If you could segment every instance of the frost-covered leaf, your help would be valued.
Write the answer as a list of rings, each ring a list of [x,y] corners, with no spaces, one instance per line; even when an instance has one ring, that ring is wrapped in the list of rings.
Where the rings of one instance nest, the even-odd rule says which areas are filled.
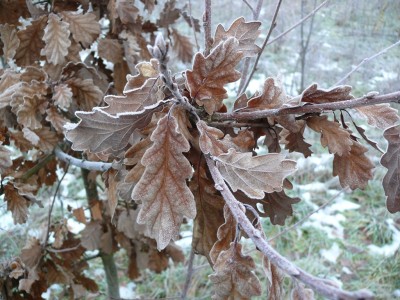
[[[0,37],[3,44],[3,54],[5,61],[9,61],[8,60],[13,58],[20,43],[20,41],[17,35],[17,31],[15,26],[7,24],[3,24],[1,25],[0,26]]]
[[[211,180],[207,178],[204,168],[199,168],[200,175],[195,173],[191,182],[190,183],[190,187],[195,197],[197,214],[195,220],[194,219],[192,246],[196,254],[205,255],[212,265],[212,261],[210,257],[210,252],[217,240],[217,229],[224,223],[223,208],[225,203],[221,195],[217,193]],[[221,250],[217,251],[217,257]],[[233,240],[231,239],[229,243]]]
[[[140,11],[139,10],[134,4],[134,0],[117,0],[116,3],[116,11],[120,19],[123,24],[135,24],[136,19]]]
[[[193,55],[193,46],[189,38],[188,37],[181,34],[176,30],[172,28],[172,36],[174,41],[173,48],[174,50],[177,54],[179,59],[183,62],[187,63],[192,61]]]
[[[95,14],[91,13],[82,14],[77,12],[68,11],[64,11],[60,13],[64,21],[70,24],[70,30],[75,41],[82,44],[84,48],[88,48],[96,39],[100,33],[100,25],[96,18]]]
[[[278,300],[283,299],[284,293],[283,286],[283,282],[284,276],[280,270],[275,265],[270,263],[266,257],[264,255],[263,264],[263,268],[269,280],[269,285],[267,289],[268,291],[268,300]],[[307,299],[302,299],[305,300]]]
[[[4,188],[5,200],[7,203],[7,211],[11,211],[14,223],[15,224],[22,224],[26,222],[28,217],[28,208],[29,204],[28,200],[19,194],[17,189],[14,187],[12,183],[8,183]]]
[[[177,237],[184,216],[193,219],[196,215],[196,205],[193,195],[187,185],[186,180],[190,178],[192,174],[192,168],[189,162],[182,153],[189,151],[190,147],[189,143],[179,131],[176,119],[172,116],[167,115],[158,121],[157,127],[151,136],[153,143],[152,147],[147,150],[142,158],[141,163],[146,167],[145,171],[140,180],[134,188],[132,195],[133,200],[140,200],[142,204],[138,217],[138,223],[146,225],[146,234],[156,240],[158,249],[163,249],[169,244],[170,240]]]
[[[20,66],[25,66],[33,64],[41,58],[41,50],[45,45],[42,39],[47,21],[47,16],[41,16],[39,19],[32,21],[32,24],[28,26],[24,30],[20,30],[17,35],[20,41],[19,47],[17,48],[15,56],[16,63]]]
[[[365,118],[366,118],[369,125],[379,128],[384,130],[398,123],[400,119],[397,109],[391,108],[389,104],[377,104],[377,105],[358,107],[354,109],[359,113]]]
[[[138,63],[135,67],[137,75],[133,76],[128,74],[127,77],[127,82],[124,88],[124,93],[134,89],[139,88],[150,78],[155,78],[159,77],[158,62],[156,59],[152,59],[148,62],[142,62]]]
[[[60,114],[54,106],[53,106],[46,110],[47,117],[46,115],[46,121],[50,122],[53,127],[55,128],[58,133],[63,133],[64,131],[64,126],[68,121],[65,117]]]
[[[313,84],[305,90],[301,95],[301,102],[316,103],[314,104],[323,103],[327,103],[341,101],[349,100],[355,98],[350,94],[353,87],[344,85],[342,86],[338,86],[328,90],[323,89],[319,89],[317,84]]]
[[[107,38],[103,39],[100,39],[98,45],[98,52],[100,57],[106,60],[115,64],[121,62],[123,59],[123,48],[118,39],[112,39]]]
[[[24,97],[24,103],[18,108],[17,113],[17,119],[18,123],[22,125],[31,129],[37,129],[42,127],[41,123],[42,119],[42,116],[44,113],[48,102],[44,99],[40,99],[36,94],[32,97]]]
[[[72,102],[72,98],[73,94],[71,88],[66,84],[60,84],[55,86],[54,85],[54,90],[53,97],[54,103],[59,107],[64,110],[68,109]]]
[[[264,198],[264,192],[269,193],[278,191],[282,191],[283,181],[285,177],[293,173],[296,169],[296,165],[295,161],[285,159],[284,155],[272,153],[274,154],[259,155],[253,157],[251,152],[242,153],[230,148],[228,153],[219,155],[216,159],[218,168],[225,181],[226,181],[235,193],[240,188],[249,198],[260,199]]]
[[[1,75],[0,80],[0,109],[4,108],[10,105],[12,99],[12,95],[19,89],[22,83],[20,81],[20,74],[10,69],[6,69],[4,73]]]
[[[291,294],[291,300],[314,300],[314,294],[313,290],[309,289],[310,288],[305,288],[303,284],[299,282],[296,282],[295,286],[292,291]]]
[[[312,152],[310,149],[311,145],[304,141],[304,135],[303,137],[305,127],[305,123],[303,120],[303,126],[302,126],[300,131],[296,132],[291,132],[288,130],[284,128],[280,133],[281,141],[285,145],[285,149],[288,149],[290,153],[291,152],[295,151],[303,154],[306,159],[309,156],[311,156]]]
[[[204,121],[201,120],[197,122],[197,127],[200,133],[199,142],[200,148],[205,155],[209,153],[214,156],[217,156],[224,153],[228,153],[229,146],[221,140],[224,136],[224,133],[220,130],[216,128],[208,126]]]
[[[306,120],[308,127],[317,132],[321,134],[321,145],[324,147],[328,147],[330,153],[337,154],[338,156],[342,156],[348,154],[354,141],[350,137],[350,133],[344,129],[339,126],[341,125],[337,122],[328,120],[328,116],[318,116],[316,117],[311,117]]]
[[[176,1],[166,1],[163,8],[161,11],[159,19],[157,21],[157,25],[161,28],[167,28],[175,22],[180,16],[180,11],[179,9],[175,7]]]
[[[29,240],[28,239],[27,243],[21,251],[21,253],[20,258],[29,269],[32,269],[36,267],[42,257],[43,253],[42,250],[43,250],[38,239],[34,238],[33,238]]]
[[[81,245],[88,250],[94,251],[100,248],[101,240],[101,236],[103,233],[101,223],[98,221],[91,221],[90,223],[86,224],[86,226],[84,229],[81,233]]]
[[[213,284],[213,289],[214,293],[212,299],[251,299],[252,297],[261,295],[261,285],[258,278],[254,273],[255,269],[255,264],[253,260],[250,256],[243,256],[241,250],[242,246],[238,243],[231,243],[229,249],[221,252],[214,266],[215,273],[212,274],[208,277]]]
[[[237,223],[228,206],[224,204],[223,211],[223,224],[220,225],[217,231],[217,239],[209,253],[210,258],[212,263],[216,262],[218,257],[222,251],[227,250],[230,246],[231,242],[236,238]]]
[[[55,64],[55,65],[64,63],[66,55],[68,54],[68,49],[71,44],[69,37],[70,33],[69,28],[69,24],[65,22],[61,21],[60,17],[55,14],[51,13],[48,17],[48,23],[44,31],[43,41],[45,42],[45,46],[42,50],[41,54],[46,56],[48,62]]]
[[[388,170],[383,180],[383,185],[385,193],[387,197],[386,203],[388,211],[392,213],[400,212],[400,125],[396,125],[398,126],[391,127],[385,130],[384,134],[384,138],[388,141],[388,148],[386,153],[382,156],[381,160],[381,164]]]
[[[239,43],[237,39],[233,38],[230,38],[225,41],[220,43],[206,58],[200,53],[196,53],[192,71],[187,71],[186,74],[191,97],[196,99],[197,104],[204,107],[208,114],[211,114],[221,108],[223,99],[227,97],[227,92],[223,85],[228,83],[237,81],[240,77],[240,72],[236,71],[235,68],[243,56],[243,53],[239,51]]]
[[[259,27],[261,26],[261,22],[256,21],[246,22],[244,18],[240,17],[234,21],[231,25],[228,30],[225,30],[221,24],[218,25],[215,34],[213,48],[217,45],[222,41],[227,39],[231,37],[235,37],[239,42],[239,50],[243,52],[245,57],[255,56],[259,53],[261,49],[255,44],[255,40],[256,40],[260,33]]]
[[[270,77],[271,78],[267,78],[264,84],[262,93],[248,100],[246,108],[251,109],[263,110],[268,109],[281,107],[287,101],[288,97],[287,97],[285,92],[282,87],[280,82],[275,79]]]
[[[334,155],[333,166],[333,176],[339,176],[340,183],[343,188],[349,186],[353,190],[357,188],[363,189],[367,186],[368,180],[372,179],[372,171],[374,164],[370,160],[365,154],[368,150],[368,149],[359,143],[354,140],[349,153],[344,153],[341,157],[337,154]]]
[[[58,142],[58,138],[55,132],[50,129],[51,128],[45,127],[40,129],[30,130],[30,129],[26,127],[22,129],[24,136],[28,141],[29,141],[35,146],[45,152],[50,152],[54,150],[54,148]]]
[[[75,100],[78,106],[82,109],[88,111],[95,107],[95,106],[99,105],[103,97],[103,93],[99,87],[94,84],[93,79],[85,79],[83,80],[79,78],[72,78],[67,81],[68,85],[71,89]],[[63,95],[66,96],[68,95]]]
[[[12,166],[11,153],[12,152],[5,147],[6,146],[1,145],[1,141],[0,143],[0,173],[1,173],[6,169],[11,166]]]
[[[159,92],[160,86],[160,81],[156,78],[149,78],[140,88],[136,88],[131,90],[124,90],[124,95],[122,96],[109,95],[104,97],[104,101],[109,105],[106,107],[102,107],[101,110],[110,114],[114,115],[119,113],[128,112],[135,112],[141,110],[145,107],[153,104],[157,102],[163,98],[163,94]]]
[[[94,153],[105,152],[109,153],[122,151],[128,145],[130,137],[135,130],[143,128],[150,123],[153,113],[159,110],[159,105],[157,104],[140,111],[132,113],[122,113],[114,116],[104,112],[99,109],[95,109],[91,112],[76,112],[76,115],[82,120],[77,124],[66,124],[67,133],[66,137],[73,143],[72,148],[77,151],[83,151],[88,150]]]

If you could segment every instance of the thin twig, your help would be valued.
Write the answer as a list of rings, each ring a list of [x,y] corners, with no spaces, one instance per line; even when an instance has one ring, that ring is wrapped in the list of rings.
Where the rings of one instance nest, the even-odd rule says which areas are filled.
[[[70,164],[75,166],[89,170],[96,171],[102,171],[102,172],[106,171],[112,167],[112,163],[99,162],[95,162],[79,159],[71,156],[62,151],[59,147],[56,147],[54,151],[55,154],[57,158]]]
[[[184,287],[182,293],[181,299],[184,300],[186,299],[188,291],[190,287],[191,280],[194,272],[193,268],[193,264],[195,255],[193,247],[192,246],[188,262],[188,266],[186,278]]]
[[[35,165],[31,168],[25,173],[21,176],[21,179],[26,180],[36,173],[41,169],[50,161],[54,158],[54,154],[48,154]]]
[[[203,23],[205,35],[205,46],[204,55],[207,56],[210,52],[213,42],[211,34],[211,0],[205,0],[205,8],[203,18]]]
[[[200,51],[200,48],[197,38],[196,30],[194,20],[192,14],[191,4],[191,0],[188,0],[189,15],[194,37],[197,50],[198,51]]]
[[[47,231],[46,232],[45,240],[42,246],[43,246],[44,249],[47,245],[47,244],[49,237],[51,221],[51,216],[55,201],[60,187],[62,182],[68,171],[70,165],[68,164],[64,173],[58,182],[49,210],[48,215]]]
[[[297,222],[294,224],[288,227],[287,227],[282,231],[272,237],[268,239],[268,242],[270,242],[279,237],[294,229],[295,228],[311,217],[311,216],[319,211],[325,207],[338,197],[338,196],[342,194],[344,190],[342,189],[336,194],[332,197],[326,202],[325,203],[309,213]]]
[[[251,4],[246,0],[242,0],[249,8],[251,11],[254,17],[255,11]]]
[[[342,78],[333,85],[336,86],[341,84],[349,77],[355,72],[364,64],[383,54],[394,47],[398,45],[400,45],[400,40],[395,43],[385,48],[371,56],[363,59],[360,63],[356,66]]]
[[[255,228],[240,208],[239,203],[234,196],[226,184],[220,172],[212,159],[208,156],[206,156],[206,161],[210,172],[214,182],[218,187],[225,201],[236,220],[256,246],[270,261],[273,264],[279,268],[288,275],[297,279],[304,283],[322,295],[330,299],[372,299],[373,295],[370,291],[362,290],[353,292],[345,291],[328,284],[322,279],[316,277],[306,272],[281,255],[269,245],[269,243],[263,238],[261,233]]]
[[[282,33],[277,36],[267,43],[267,45],[269,45],[278,40],[296,28],[311,17],[324,6],[331,0],[326,0],[317,7],[309,14],[305,17],[289,28]]]
[[[229,121],[227,122],[222,122],[224,123],[217,122],[213,122],[207,123],[210,125],[216,127],[254,127],[252,128],[259,127],[263,128],[271,126],[269,124],[265,122],[261,123],[241,122],[243,123],[237,122]]]
[[[242,89],[241,89],[239,94],[244,92],[247,88],[256,70],[259,61],[263,52],[264,51],[269,39],[272,32],[276,26],[276,22],[277,16],[279,12],[280,7],[283,0],[278,0],[278,2],[271,23],[266,39],[265,39],[260,51],[257,56],[255,62],[248,78],[247,79],[245,84]]]
[[[355,99],[337,102],[314,104],[310,104],[298,106],[264,110],[243,112],[221,113],[214,113],[212,117],[212,121],[220,121],[233,120],[240,121],[262,119],[273,116],[280,116],[284,115],[297,114],[299,115],[309,113],[321,113],[325,111],[331,111],[364,106],[368,106],[378,104],[394,102],[400,102],[400,92],[396,92],[387,94],[374,96],[368,96],[368,95]]]
[[[54,253],[61,253],[66,252],[73,251],[77,249],[81,246],[81,243],[77,244],[76,246],[69,248],[60,249],[46,248],[47,251]]]

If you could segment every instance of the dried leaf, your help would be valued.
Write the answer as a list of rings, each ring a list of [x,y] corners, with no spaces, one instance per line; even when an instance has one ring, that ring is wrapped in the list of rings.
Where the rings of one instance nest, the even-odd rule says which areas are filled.
[[[363,189],[367,186],[368,180],[372,179],[372,169],[374,165],[368,158],[365,154],[368,150],[367,148],[363,146],[358,142],[354,141],[352,145],[349,153],[343,154],[341,157],[337,154],[334,155],[333,166],[333,176],[339,176],[340,183],[343,188],[349,186],[353,190],[357,188]]]
[[[109,95],[104,97],[104,101],[109,105],[106,107],[102,107],[101,110],[109,114],[115,115],[116,114],[126,112],[135,112],[144,109],[144,107],[151,105],[157,102],[163,98],[163,95],[159,93],[160,85],[158,78],[149,78],[140,88],[136,88],[131,90],[124,90],[124,96],[119,96]]]
[[[227,299],[228,297],[232,297],[232,299],[249,299],[252,297],[261,295],[261,286],[257,277],[254,273],[255,268],[255,264],[253,260],[250,256],[243,256],[241,250],[242,246],[238,243],[231,243],[230,248],[222,252],[219,256],[214,266],[215,273],[209,275],[210,281],[214,284],[213,288],[214,292],[212,299]]]
[[[96,39],[100,33],[100,25],[96,18],[95,14],[91,13],[82,14],[80,13],[69,11],[64,11],[60,13],[62,17],[65,22],[69,23],[70,27],[70,30],[75,41],[82,44],[84,48],[88,48]]]
[[[85,212],[84,214],[84,209],[82,207],[78,207],[80,208],[75,209],[74,208],[72,212],[78,222],[85,224],[87,223],[86,221]]]
[[[352,122],[357,131],[366,142],[375,149],[380,152],[383,153],[383,152],[379,147],[377,143],[371,140],[366,136],[365,131],[362,127],[358,126],[353,120]]]
[[[1,75],[0,80],[0,109],[4,108],[10,105],[12,99],[12,95],[19,89],[22,83],[20,81],[20,74],[19,74],[14,71],[10,69],[6,69],[4,73]]]
[[[3,44],[3,54],[5,61],[7,61],[13,58],[16,53],[17,48],[19,47],[20,41],[17,35],[17,31],[15,27],[15,26],[7,24],[4,24],[0,25],[0,34],[1,40]]]
[[[67,119],[60,114],[54,106],[51,106],[50,108],[46,110],[46,115],[47,113],[46,120],[46,121],[50,122],[53,127],[54,127],[56,131],[60,133],[64,133],[64,126],[68,121]]]
[[[214,156],[218,156],[221,154],[228,152],[229,146],[220,139],[224,137],[224,133],[220,130],[216,128],[208,126],[204,121],[201,120],[197,122],[197,128],[200,132],[199,143],[200,148],[205,155],[209,153]]]
[[[43,115],[48,102],[44,99],[40,99],[36,94],[32,97],[24,97],[24,101],[23,105],[21,105],[17,111],[17,121],[22,125],[31,129],[37,129],[42,127],[41,123],[42,119],[42,115]]]
[[[235,68],[243,56],[243,53],[239,51],[239,42],[234,38],[230,38],[225,41],[220,43],[206,58],[200,53],[196,53],[192,71],[187,71],[186,74],[191,97],[195,99],[198,105],[203,106],[209,115],[221,108],[223,99],[227,97],[227,92],[223,85],[228,83],[237,81],[241,75]]]
[[[347,155],[349,152],[354,141],[350,137],[350,133],[344,129],[341,128],[339,123],[334,121],[329,121],[327,116],[318,116],[316,117],[311,117],[306,120],[308,127],[317,132],[321,133],[321,145],[324,147],[328,147],[330,153],[336,154],[339,156]]]
[[[55,249],[61,248],[63,243],[67,237],[68,231],[67,223],[67,219],[63,219],[60,224],[57,224],[54,230],[54,241],[52,245]]]
[[[19,20],[21,17],[26,19],[30,17],[31,17],[29,10],[28,11],[26,0],[3,0],[1,1],[0,2],[0,23],[2,24],[7,23],[12,24],[16,24],[14,25],[21,24]]]
[[[177,30],[173,29],[172,30],[172,36],[174,41],[173,48],[176,53],[177,53],[178,57],[182,62],[187,63],[191,62],[193,57],[193,46],[190,40],[187,36],[181,35]]]
[[[28,218],[28,207],[30,203],[27,200],[27,199],[19,194],[17,189],[14,187],[12,183],[8,183],[4,188],[5,200],[7,203],[7,211],[11,211],[14,223],[15,224],[22,224],[26,222]]]
[[[0,143],[0,173],[4,172],[3,171],[11,166],[12,166],[11,153],[12,152],[5,147],[6,146],[1,145],[1,141]]]
[[[25,30],[20,30],[17,35],[20,41],[19,47],[17,48],[15,57],[16,63],[20,66],[24,66],[31,65],[41,58],[40,51],[45,45],[42,39],[47,21],[47,16],[42,16],[38,19],[33,21],[31,25],[27,26]]]
[[[175,7],[176,1],[177,0],[172,0],[170,1],[166,1],[164,6],[162,10],[161,11],[159,19],[157,21],[157,25],[161,28],[167,28],[171,25],[175,23],[175,22],[180,16],[180,11],[179,9]]]
[[[23,131],[24,137],[32,143],[32,144],[46,153],[53,151],[55,147],[58,142],[58,138],[55,132],[50,129],[51,128],[45,127],[44,127],[40,129],[30,130],[31,129],[25,127],[22,131]]]
[[[217,162],[217,166],[221,173],[224,179],[235,193],[239,189],[251,198],[260,199],[264,198],[264,192],[269,193],[281,191],[284,178],[292,173],[296,170],[296,165],[295,161],[284,159],[284,155],[272,153],[272,154],[260,155],[253,157],[251,152],[241,153],[233,149],[229,149],[229,153],[220,155],[216,158]]]
[[[171,239],[175,239],[179,232],[179,228],[185,216],[192,219],[196,216],[196,205],[192,194],[185,181],[190,178],[192,174],[192,168],[189,162],[182,153],[189,151],[190,147],[188,142],[179,131],[176,119],[172,116],[167,115],[159,120],[156,128],[151,137],[153,143],[152,147],[147,150],[142,159],[141,162],[146,168],[144,173],[140,180],[134,188],[132,195],[133,200],[142,200],[142,206],[138,216],[138,223],[146,225],[146,235],[156,239],[158,249],[164,249],[169,243]]]
[[[81,233],[81,245],[88,250],[94,251],[100,248],[101,240],[101,236],[103,233],[101,225],[102,224],[98,221],[92,221],[90,222],[89,222]]]
[[[392,213],[400,212],[400,174],[399,170],[400,166],[400,125],[396,125],[398,126],[391,127],[385,130],[384,134],[384,138],[388,141],[388,148],[386,153],[382,156],[381,160],[381,164],[388,170],[383,180],[383,185],[386,197],[387,195],[386,203],[388,211]]]
[[[263,261],[263,268],[266,274],[270,284],[268,288],[268,300],[278,300],[283,299],[284,293],[283,287],[282,285],[284,277],[281,271],[276,266],[265,259]]]
[[[130,137],[136,129],[142,129],[150,123],[153,113],[159,109],[159,105],[157,104],[140,111],[133,113],[122,113],[115,116],[110,115],[98,109],[88,112],[77,112],[76,115],[82,120],[77,124],[66,124],[67,133],[66,137],[73,143],[72,148],[77,151],[81,151],[88,150],[94,153],[105,152],[105,153],[120,152],[128,145]]]
[[[313,84],[305,90],[301,95],[301,102],[316,103],[314,104],[323,103],[328,103],[349,100],[355,98],[350,94],[352,87],[344,85],[342,86],[338,86],[329,90],[322,89],[318,89],[318,84]]]
[[[107,192],[107,201],[109,206],[111,219],[113,219],[114,214],[118,203],[118,198],[117,183],[116,179],[117,175],[117,170],[111,168],[102,175],[105,176],[106,180]]]
[[[313,290],[309,289],[310,288],[305,288],[303,284],[298,282],[296,282],[295,286],[292,291],[291,294],[291,300],[314,300],[314,294]]]
[[[155,78],[159,77],[158,65],[158,61],[154,59],[151,59],[150,62],[142,62],[138,63],[135,67],[136,71],[134,72],[139,74],[134,76],[130,75],[127,76],[127,82],[123,92],[126,92],[138,88],[144,85],[145,82],[150,78]]]
[[[42,248],[38,239],[34,238],[28,240],[26,245],[25,246],[21,251],[21,253],[20,258],[29,269],[32,269],[36,267],[42,257],[43,253],[42,252]]]
[[[120,40],[114,39],[104,38],[106,39],[101,39],[99,40],[98,49],[99,56],[106,60],[111,62],[115,64],[121,62],[123,59],[123,48],[119,41]]]
[[[224,222],[223,209],[224,205],[224,201],[220,194],[217,193],[211,180],[207,178],[204,167],[199,169],[199,174],[195,173],[194,179],[190,183],[190,187],[195,197],[197,214],[195,220],[194,219],[192,246],[196,254],[205,255],[212,265],[211,255],[210,252],[217,240],[217,230]],[[221,250],[214,250],[217,252],[216,257]],[[232,239],[227,242],[231,243]]]
[[[303,120],[303,125],[300,131],[294,133],[284,128],[280,133],[281,141],[285,145],[285,149],[288,149],[290,153],[291,152],[295,151],[303,154],[305,158],[312,155],[312,151],[310,150],[311,144],[306,143],[304,140],[304,136],[303,136],[305,128],[305,123]]]
[[[48,17],[48,23],[44,31],[43,41],[45,42],[45,46],[43,50],[42,48],[41,54],[46,56],[48,62],[55,64],[55,65],[65,63],[65,58],[68,53],[68,49],[72,43],[69,39],[70,32],[68,23],[61,21],[60,17],[55,14],[51,13]]]
[[[157,2],[156,0],[140,0],[144,5],[144,9],[148,11],[151,14],[153,11]]]
[[[66,81],[71,89],[75,100],[78,106],[82,109],[88,111],[95,107],[95,106],[99,105],[103,98],[103,93],[99,87],[95,85],[92,79],[85,79],[83,80],[79,78],[73,78]],[[62,96],[66,96],[65,94]]]
[[[400,119],[397,109],[391,108],[389,104],[378,104],[376,105],[360,107],[355,108],[357,112],[361,114],[365,118],[366,118],[369,125],[379,128],[384,130],[398,123]]]
[[[249,57],[257,55],[260,52],[261,48],[255,45],[255,41],[258,37],[260,33],[259,27],[261,26],[261,22],[256,21],[246,22],[244,18],[240,17],[234,21],[231,25],[228,30],[225,30],[221,24],[218,25],[216,30],[213,47],[217,45],[222,41],[227,39],[231,37],[235,37],[239,42],[239,51],[243,52],[245,57]]]
[[[236,238],[237,223],[230,210],[228,206],[224,204],[223,210],[223,214],[224,224],[220,225],[217,231],[217,240],[212,247],[209,254],[212,263],[216,263],[218,257],[222,251],[229,249],[231,242]]]
[[[279,153],[281,152],[281,148],[279,138],[280,133],[283,129],[283,128],[276,126],[273,127],[264,129],[263,131],[265,135],[264,143],[263,144],[267,146],[269,154],[270,153]]]
[[[139,9],[134,5],[134,0],[117,0],[116,3],[116,12],[117,12],[120,19],[123,24],[135,24],[136,19],[139,13]]]
[[[286,103],[288,98],[285,92],[282,87],[280,82],[271,77],[267,78],[264,84],[263,91],[260,95],[255,96],[248,100],[246,109],[248,109],[255,110],[253,109],[262,110],[276,108],[281,107],[285,103]]]
[[[67,110],[69,106],[70,106],[72,102],[72,98],[73,94],[71,88],[66,84],[60,84],[55,86],[54,85],[54,90],[53,97],[54,103],[59,107],[64,110]]]

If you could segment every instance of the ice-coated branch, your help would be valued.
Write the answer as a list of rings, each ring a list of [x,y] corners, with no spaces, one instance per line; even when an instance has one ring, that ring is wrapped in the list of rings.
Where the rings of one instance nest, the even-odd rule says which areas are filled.
[[[271,263],[280,268],[286,274],[304,283],[322,295],[330,299],[360,299],[373,299],[374,295],[369,290],[361,290],[353,292],[345,291],[331,285],[327,284],[326,280],[318,278],[306,272],[281,255],[268,244],[261,232],[254,227],[243,211],[239,208],[239,203],[231,192],[214,162],[209,156],[206,156],[207,164],[214,182],[219,187],[218,189],[221,193],[227,205],[238,223],[259,250],[269,259]]]
[[[233,120],[240,121],[262,119],[273,116],[278,116],[294,114],[295,115],[300,115],[308,113],[320,113],[326,111],[331,111],[371,105],[394,102],[400,102],[400,91],[382,95],[366,95],[362,97],[350,100],[327,103],[315,104],[307,104],[299,106],[276,108],[278,109],[272,109],[255,111],[224,113],[214,113],[212,117],[212,121],[220,121]]]
[[[84,169],[96,171],[102,171],[102,172],[106,171],[112,167],[112,163],[98,162],[89,161],[76,158],[67,154],[64,152],[58,147],[56,147],[54,151],[54,155],[55,154],[57,158],[70,164]]]

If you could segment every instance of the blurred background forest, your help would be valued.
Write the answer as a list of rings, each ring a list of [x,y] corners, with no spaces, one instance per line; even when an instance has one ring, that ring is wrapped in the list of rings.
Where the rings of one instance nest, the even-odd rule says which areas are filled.
[[[337,179],[331,176],[332,157],[327,154],[327,150],[316,144],[317,135],[307,131],[307,141],[313,145],[313,156],[306,160],[292,153],[287,156],[298,161],[298,172],[291,178],[295,185],[292,193],[303,200],[294,206],[295,210],[292,218],[288,218],[284,227],[272,226],[265,220],[266,233],[274,247],[301,267],[315,275],[329,279],[346,289],[368,288],[377,294],[379,299],[400,299],[400,214],[390,215],[385,208],[385,198],[381,183],[384,171],[383,167],[374,168],[374,179],[365,190],[351,192],[341,189]],[[253,80],[248,89],[252,94],[259,89],[266,78],[272,76],[280,78],[288,94],[295,96],[316,81],[321,88],[329,88],[341,80],[349,72],[363,61],[400,40],[400,0],[337,0],[328,2],[313,16],[290,32],[266,47]],[[127,258],[121,251],[115,256],[120,275],[122,297],[128,299],[138,298],[151,299],[179,299],[188,269],[185,264],[177,264],[159,274],[146,270],[136,282],[130,281],[126,275]],[[359,69],[341,83],[353,86],[353,95],[358,97],[376,90],[381,94],[400,90],[400,45],[361,65]],[[3,200],[0,204],[0,262],[14,256],[24,245],[28,235],[38,235],[46,224],[46,210],[32,209],[27,224],[15,226]],[[71,166],[69,174],[64,178],[53,215],[56,220],[66,217],[70,229],[77,232],[83,229],[82,225],[74,221],[67,207],[78,208],[85,202],[85,193],[79,170]],[[318,7],[323,1],[311,0],[283,1],[277,20],[277,25],[272,34],[271,41]],[[242,15],[248,21],[253,19],[253,14],[246,3],[256,6],[256,0],[238,1],[212,1],[212,25],[213,31],[220,22],[225,28]],[[209,299],[211,294],[207,277],[212,271],[204,257],[195,257],[193,275],[188,295],[188,299]],[[260,45],[268,30],[277,1],[264,0],[259,19],[262,23]],[[202,23],[203,1],[185,1],[176,4]],[[102,265],[98,259],[89,259],[91,268],[86,271],[100,284],[103,294],[106,289]],[[192,30],[181,17],[176,26],[180,33],[190,37],[195,52],[197,44],[203,46],[202,33],[196,33],[196,39]],[[179,243],[186,253],[190,252],[191,234],[189,221]],[[62,293],[61,287],[54,286],[44,295],[49,299],[58,299]],[[386,145],[380,133],[372,131],[365,132],[385,150]],[[173,58],[170,65],[173,71],[183,70],[190,67]],[[41,195],[43,204],[47,205],[54,194],[54,190],[44,190]],[[372,149],[368,153],[377,164],[382,154]],[[306,220],[292,229],[280,234],[284,230],[312,213]],[[236,96],[238,84],[229,86],[232,99]],[[153,13],[155,20],[164,5],[158,5]],[[135,4],[142,10],[143,4],[136,0]],[[108,27],[106,22],[101,25],[106,33]],[[261,139],[259,151],[264,151]],[[101,295],[93,295],[93,299],[100,299]],[[253,251],[250,242],[247,251]],[[262,275],[261,262],[258,271]],[[322,205],[321,209],[315,212]]]

